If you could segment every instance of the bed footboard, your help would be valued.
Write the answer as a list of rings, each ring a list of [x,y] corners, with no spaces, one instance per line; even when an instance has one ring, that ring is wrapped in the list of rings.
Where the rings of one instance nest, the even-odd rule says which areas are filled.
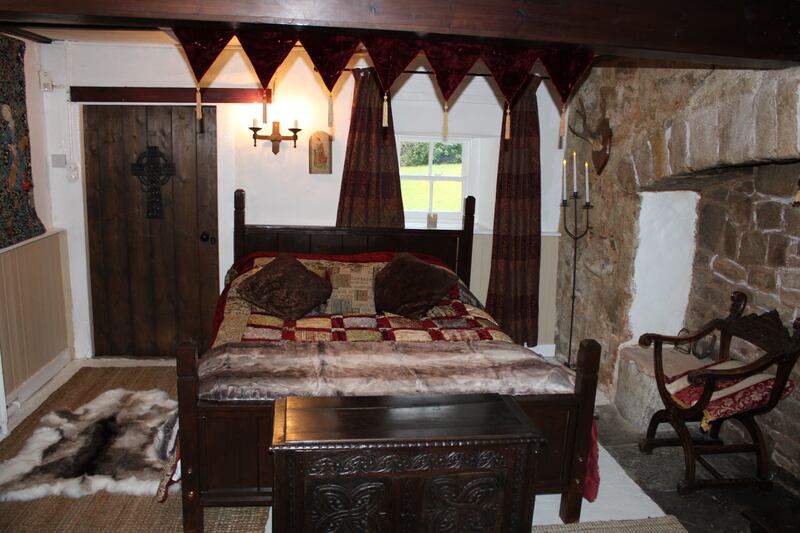
[[[197,348],[194,342],[186,342],[181,344],[177,352],[177,379],[180,429],[179,438],[181,466],[182,503],[184,532],[199,533],[203,531],[203,508],[200,501],[199,478],[200,470],[198,462],[198,401]]]
[[[578,407],[575,428],[574,452],[571,457],[571,467],[567,490],[562,493],[559,515],[564,523],[572,523],[578,521],[580,516],[586,473],[587,460],[589,452],[592,427],[601,350],[599,343],[593,339],[584,339],[580,344],[577,360],[575,393],[578,398]]]

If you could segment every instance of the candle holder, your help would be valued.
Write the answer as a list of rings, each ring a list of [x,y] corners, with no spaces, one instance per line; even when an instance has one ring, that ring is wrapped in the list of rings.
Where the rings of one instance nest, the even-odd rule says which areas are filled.
[[[278,154],[280,147],[280,143],[285,140],[289,141],[293,141],[293,145],[296,149],[296,145],[298,138],[298,133],[302,129],[295,127],[289,129],[292,133],[292,135],[286,136],[280,134],[280,123],[275,120],[272,124],[272,131],[271,135],[260,135],[259,132],[262,128],[255,126],[249,128],[253,133],[254,148],[257,144],[257,140],[266,140],[271,141],[273,154]]]
[[[572,290],[571,291],[571,306],[568,349],[568,358],[565,364],[568,368],[574,368],[571,360],[576,294],[576,283],[577,261],[578,241],[585,237],[591,228],[590,223],[590,212],[593,207],[589,201],[583,203],[581,209],[585,211],[585,222],[584,229],[580,231],[579,220],[579,201],[581,197],[576,190],[571,195],[574,225],[572,230],[569,229],[567,219],[567,210],[570,204],[569,200],[563,198],[561,205],[563,212],[563,225],[565,233],[573,240]]]

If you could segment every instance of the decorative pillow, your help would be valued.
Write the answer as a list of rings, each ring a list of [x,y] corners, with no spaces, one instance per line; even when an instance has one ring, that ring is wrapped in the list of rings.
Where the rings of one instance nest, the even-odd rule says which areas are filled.
[[[444,268],[429,264],[407,253],[398,255],[375,275],[375,306],[378,311],[386,311],[412,318],[419,318],[448,294],[459,281],[456,274]]]
[[[376,273],[384,267],[387,263],[365,263],[327,262],[327,272],[333,288],[331,296],[326,305],[324,312],[328,314],[359,314],[372,315],[376,313],[375,307],[374,284]]]
[[[332,287],[330,282],[307,269],[296,259],[287,255],[280,255],[240,284],[238,288],[239,295],[249,302],[258,306],[268,313],[286,320],[296,320],[304,316],[315,307],[326,301],[331,294]]]

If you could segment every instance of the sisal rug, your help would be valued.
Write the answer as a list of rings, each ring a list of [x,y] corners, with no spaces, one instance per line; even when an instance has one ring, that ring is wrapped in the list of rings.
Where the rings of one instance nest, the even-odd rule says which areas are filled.
[[[16,456],[0,464],[0,501],[29,500],[46,496],[65,496],[76,498],[102,491],[141,496],[152,496],[156,493],[161,475],[177,435],[177,402],[161,390],[131,391],[124,389],[114,389],[105,392],[75,410],[64,409],[53,411],[41,418],[39,425]]]
[[[578,524],[567,524],[535,526],[531,529],[532,533],[648,533],[686,533],[687,531],[677,519],[671,515],[645,519],[576,523]]]

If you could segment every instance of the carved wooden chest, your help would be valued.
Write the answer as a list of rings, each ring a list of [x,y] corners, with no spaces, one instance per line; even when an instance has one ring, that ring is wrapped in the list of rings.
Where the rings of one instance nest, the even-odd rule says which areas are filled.
[[[503,532],[530,531],[534,500],[534,457],[544,439],[509,395],[453,395],[420,397],[385,397],[289,398],[276,401],[272,450],[275,458],[274,513],[275,532]]]

